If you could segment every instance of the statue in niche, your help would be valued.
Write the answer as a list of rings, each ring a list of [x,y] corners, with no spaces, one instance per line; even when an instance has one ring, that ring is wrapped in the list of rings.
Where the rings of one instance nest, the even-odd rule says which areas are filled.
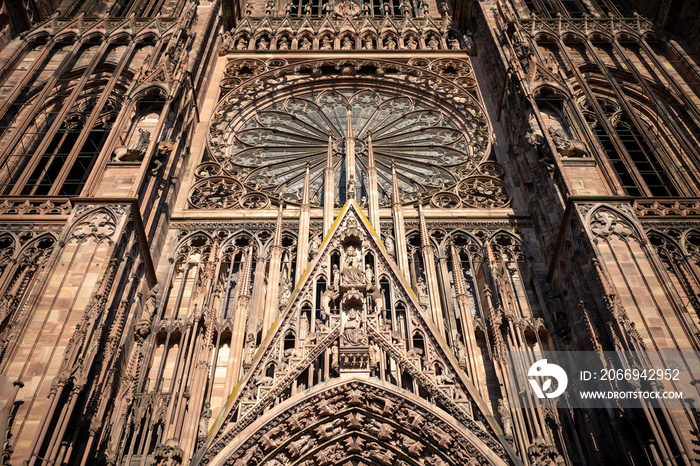
[[[422,277],[419,277],[416,284],[416,290],[419,301],[421,304],[427,306],[428,300],[427,287]]]
[[[507,440],[510,441],[514,438],[513,437],[512,420],[510,414],[510,412],[506,406],[503,399],[499,399],[498,404],[498,410],[503,426],[503,431]]]
[[[331,369],[335,371],[339,370],[339,353],[338,342],[334,341],[333,345],[331,348]]]
[[[322,40],[321,50],[332,50],[332,44],[331,40],[328,36],[324,36]]]
[[[579,157],[588,156],[585,143],[577,139],[568,138],[562,128],[549,127],[548,130],[550,136],[559,154],[566,157]]]
[[[285,277],[282,284],[280,296],[280,304],[282,305],[287,303],[288,302],[291,295],[292,287],[291,288],[291,283],[288,277]]]
[[[340,276],[340,272],[338,267],[339,266],[334,264],[332,268],[332,286],[331,288],[337,292],[339,289]]]
[[[406,43],[406,47],[411,50],[413,50],[417,49],[418,45],[418,44],[414,38],[412,37],[410,37]]]
[[[233,37],[231,33],[227,31],[223,35],[222,40],[221,51],[226,52],[227,52],[233,48]]]
[[[200,419],[199,423],[198,436],[197,438],[198,442],[202,442],[206,440],[208,434],[209,422],[212,416],[212,411],[210,408],[210,402],[205,403],[205,408],[202,413]]]
[[[258,43],[258,49],[261,50],[268,50],[269,46],[269,43],[264,37],[260,39]]]
[[[236,46],[236,49],[239,50],[243,50],[247,49],[248,44],[245,38],[240,38]]]
[[[303,50],[311,50],[312,46],[312,43],[307,39],[309,38],[304,37],[301,42],[300,45],[300,49]]]
[[[365,271],[365,283],[368,285],[373,285],[373,280],[374,276],[370,264],[366,264]]]
[[[430,49],[434,50],[438,50],[439,46],[439,42],[437,40],[434,35],[431,35],[429,40],[427,44]]]
[[[455,50],[459,50],[460,48],[460,44],[458,39],[454,37],[451,37],[449,40],[449,45],[450,49]]]
[[[395,244],[392,236],[387,235],[385,239],[385,244],[386,250],[389,256],[393,259],[395,259]]]
[[[386,41],[386,49],[391,50],[395,50],[397,46],[397,44],[395,40],[393,38],[389,37]]]
[[[255,337],[253,333],[249,333],[246,339],[245,346],[244,365],[251,365],[252,361],[255,350]]]
[[[545,55],[544,60],[543,60],[545,68],[551,73],[557,76],[559,72],[559,65],[557,60],[553,53],[550,52]]]
[[[343,50],[350,50],[353,48],[352,43],[352,42],[349,37],[346,36],[343,40],[341,48]]]
[[[365,38],[363,44],[363,49],[368,50],[372,50],[373,48],[373,43],[372,38],[368,36],[368,37]]]
[[[289,48],[289,42],[285,35],[280,40],[278,48],[280,50],[288,50]]]
[[[361,261],[359,255],[354,247],[351,244],[346,250],[346,257],[344,267],[342,272],[345,283],[361,284],[364,283],[365,277],[360,267]]]
[[[369,365],[371,370],[377,370],[379,366],[380,356],[379,348],[376,343],[372,343],[369,347]]]
[[[347,314],[343,332],[343,342],[348,345],[355,346],[361,344],[363,338],[361,326],[362,324],[362,315],[356,308],[350,308]]]
[[[311,238],[309,246],[309,260],[313,260],[313,259],[318,253],[320,246],[320,242],[319,237],[315,235]]]

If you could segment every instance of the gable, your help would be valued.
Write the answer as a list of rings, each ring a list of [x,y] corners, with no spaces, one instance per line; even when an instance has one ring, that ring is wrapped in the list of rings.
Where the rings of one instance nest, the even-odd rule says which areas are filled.
[[[296,289],[289,296],[281,295],[280,315],[253,358],[249,346],[245,373],[221,414],[199,458],[213,458],[241,432],[261,418],[271,407],[303,396],[306,391],[339,378],[358,377],[365,380],[376,379],[397,391],[407,391],[445,411],[465,428],[481,438],[487,438],[493,449],[506,457],[515,457],[489,411],[481,401],[472,385],[458,368],[457,361],[421,308],[424,293],[419,289],[420,300],[408,285],[355,201],[349,199],[312,259]]]

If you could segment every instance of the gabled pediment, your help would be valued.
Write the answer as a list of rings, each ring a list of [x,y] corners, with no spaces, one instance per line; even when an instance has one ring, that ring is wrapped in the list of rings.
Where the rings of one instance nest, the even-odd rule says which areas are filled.
[[[205,447],[208,458],[217,455],[231,439],[257,421],[272,406],[301,397],[310,388],[348,377],[379,380],[397,390],[407,390],[414,396],[437,405],[468,430],[485,438],[503,452],[508,450],[500,430],[470,382],[459,368],[457,361],[425,312],[424,292],[418,284],[417,294],[410,287],[354,199],[350,199],[344,206],[293,292],[280,295],[279,314],[271,330],[253,356],[254,340],[249,335],[244,363],[244,374],[218,419]]]

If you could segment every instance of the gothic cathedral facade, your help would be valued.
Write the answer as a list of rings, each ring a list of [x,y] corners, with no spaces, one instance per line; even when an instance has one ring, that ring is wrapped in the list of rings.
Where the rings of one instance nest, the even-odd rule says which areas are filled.
[[[0,465],[456,466],[493,465],[691,465],[700,462],[700,422],[693,395],[680,407],[557,409],[525,392],[513,365],[530,366],[542,351],[675,351],[696,359],[700,353],[700,61],[692,1],[574,0],[115,0],[7,1],[0,15]]]

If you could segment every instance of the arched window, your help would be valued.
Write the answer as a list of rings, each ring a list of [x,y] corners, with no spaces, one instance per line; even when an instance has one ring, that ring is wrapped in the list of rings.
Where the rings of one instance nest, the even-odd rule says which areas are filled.
[[[676,162],[682,159],[680,144],[674,144],[667,142],[677,140],[668,130],[658,125],[647,116],[647,109],[639,107],[634,119],[622,104],[611,96],[600,96],[596,100],[607,122],[601,122],[589,102],[584,99],[580,100],[582,110],[587,122],[597,137],[603,149],[606,153],[626,193],[633,196],[679,196],[677,173],[680,164]],[[640,121],[645,127],[640,127]]]
[[[64,113],[71,90],[66,90],[39,104],[41,108],[21,138],[0,165],[0,193],[6,195],[61,195],[74,196],[79,194],[121,109],[124,89],[117,86],[106,100],[101,99],[107,81],[96,79],[86,86],[68,111]],[[75,79],[74,73],[65,77],[66,82]],[[37,103],[32,101],[25,106],[33,106]],[[101,74],[114,70],[99,70]]]

